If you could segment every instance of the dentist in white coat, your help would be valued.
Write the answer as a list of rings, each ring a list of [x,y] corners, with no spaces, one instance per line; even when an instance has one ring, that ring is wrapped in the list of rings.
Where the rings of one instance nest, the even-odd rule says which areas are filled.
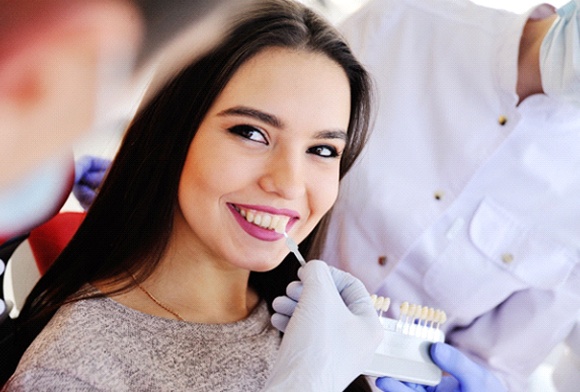
[[[354,51],[374,77],[378,91],[378,113],[371,138],[359,164],[343,180],[340,199],[335,207],[323,260],[336,261],[336,265],[363,280],[369,292],[390,297],[395,305],[405,300],[445,310],[449,318],[444,327],[448,342],[499,378],[509,391],[525,391],[528,377],[557,344],[566,339],[577,322],[580,305],[580,42],[578,0],[557,10],[544,4],[522,15],[481,7],[465,0],[373,0],[341,26]],[[382,389],[404,391],[403,386],[383,379]]]

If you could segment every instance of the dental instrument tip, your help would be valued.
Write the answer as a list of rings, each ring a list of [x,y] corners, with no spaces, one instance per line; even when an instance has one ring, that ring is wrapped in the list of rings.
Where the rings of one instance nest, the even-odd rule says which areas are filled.
[[[305,266],[306,261],[300,252],[296,243],[284,230],[283,234],[286,239],[286,244],[289,249],[295,256],[298,260],[302,266]]]

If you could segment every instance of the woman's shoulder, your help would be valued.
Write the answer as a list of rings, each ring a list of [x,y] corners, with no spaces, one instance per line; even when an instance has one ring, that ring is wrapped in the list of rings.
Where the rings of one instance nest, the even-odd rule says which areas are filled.
[[[59,346],[59,352],[63,352],[83,344],[90,344],[93,339],[91,332],[103,332],[103,326],[108,324],[113,317],[110,313],[111,309],[107,298],[92,298],[90,299],[84,299],[65,304],[58,310],[47,325],[37,337],[30,347],[40,349],[58,344]]]
[[[6,391],[49,390],[51,385],[58,386],[58,390],[91,390],[91,374],[99,374],[106,348],[102,341],[104,325],[108,324],[110,317],[105,309],[108,305],[106,297],[80,300],[63,305],[55,314],[51,320],[25,352],[14,374],[6,386]],[[69,389],[60,389],[66,385]]]

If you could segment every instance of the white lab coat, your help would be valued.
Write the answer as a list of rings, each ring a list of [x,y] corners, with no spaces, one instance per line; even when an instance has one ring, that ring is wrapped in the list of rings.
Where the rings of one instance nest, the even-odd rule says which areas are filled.
[[[517,106],[516,86],[519,39],[528,16],[484,8],[462,0],[373,0],[341,26],[352,47],[376,80],[378,111],[373,132],[360,161],[344,179],[331,223],[323,259],[361,278],[370,292],[391,297],[395,308],[390,315],[398,316],[398,304],[405,300],[442,309],[450,317],[445,325],[447,340],[480,362],[487,362],[509,386],[511,391],[525,390],[526,379],[557,343],[565,339],[574,326],[580,305],[580,109],[543,95],[533,95]]]

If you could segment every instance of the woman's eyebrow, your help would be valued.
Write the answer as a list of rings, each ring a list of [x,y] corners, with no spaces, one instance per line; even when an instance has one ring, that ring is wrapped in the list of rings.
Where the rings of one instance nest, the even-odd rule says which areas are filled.
[[[234,106],[236,107],[229,108],[218,113],[218,116],[236,115],[249,117],[254,118],[270,125],[277,128],[284,128],[284,123],[277,117],[271,114],[255,109],[243,106]]]
[[[256,119],[276,128],[281,129],[285,128],[284,122],[276,116],[256,109],[244,106],[234,106],[236,107],[229,108],[222,111],[217,114],[219,116],[224,116],[233,115],[249,117]],[[325,130],[316,133],[315,138],[318,139],[339,139],[347,141],[348,140],[347,131],[340,129],[331,129]]]
[[[341,129],[334,129],[332,130],[326,130],[318,132],[315,136],[316,139],[340,139],[346,141],[348,140],[348,137],[347,132]]]

